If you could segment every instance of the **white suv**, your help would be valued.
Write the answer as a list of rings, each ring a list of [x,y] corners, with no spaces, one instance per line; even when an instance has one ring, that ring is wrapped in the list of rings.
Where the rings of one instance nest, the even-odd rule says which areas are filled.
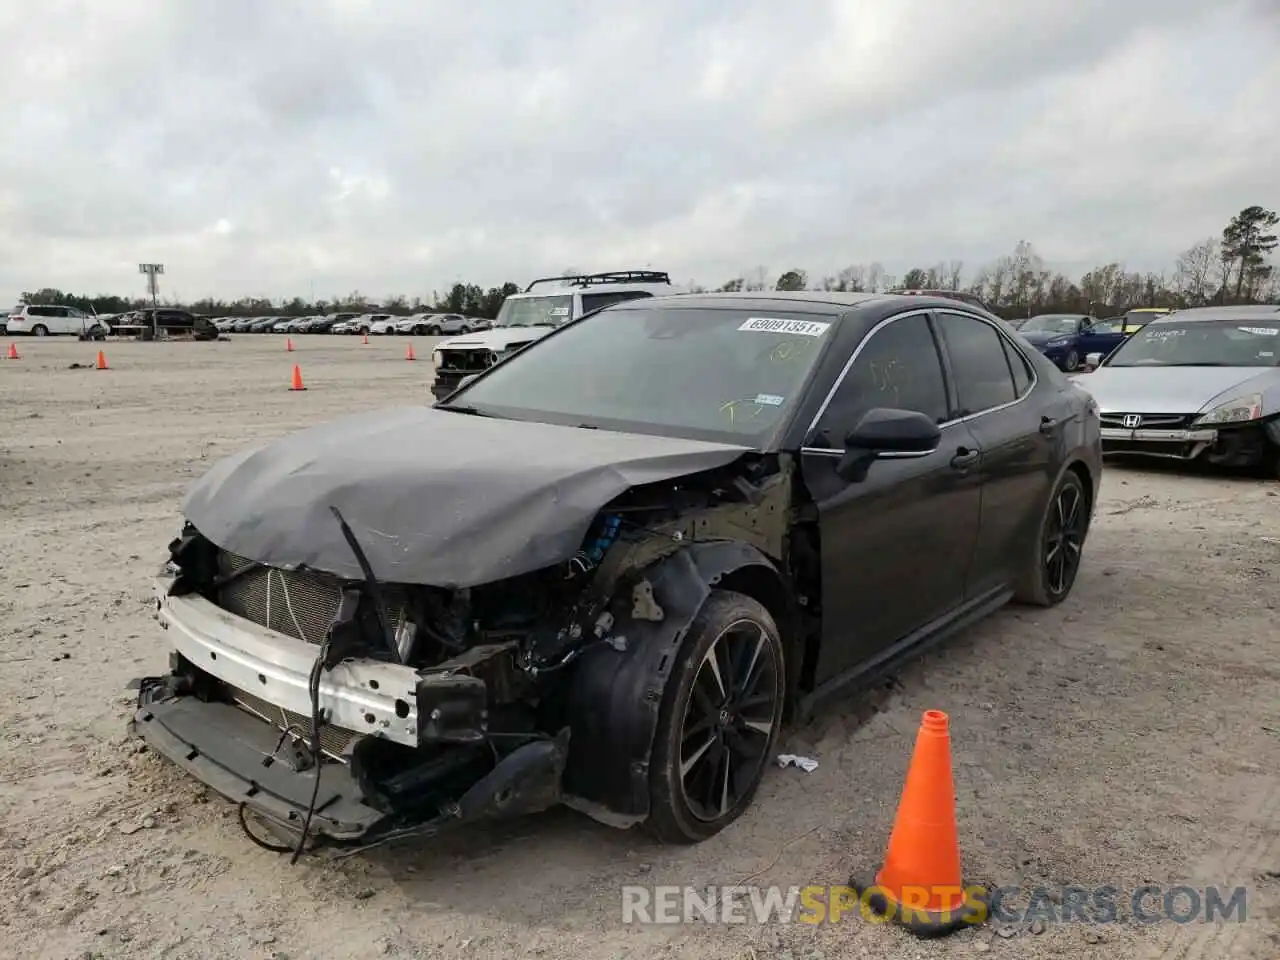
[[[96,318],[73,307],[46,305],[23,305],[13,309],[7,319],[7,332],[11,334],[25,334],[37,336],[60,335],[72,335],[80,337],[93,336],[95,326],[101,326]]]
[[[431,393],[439,400],[454,392],[466,377],[477,374],[564,324],[617,302],[683,292],[672,286],[668,273],[644,270],[536,279],[523,292],[507,296],[490,329],[444,341],[431,354],[436,373]]]

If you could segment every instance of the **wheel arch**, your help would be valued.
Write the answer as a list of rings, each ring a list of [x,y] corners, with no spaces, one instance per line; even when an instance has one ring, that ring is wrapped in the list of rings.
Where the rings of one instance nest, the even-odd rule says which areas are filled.
[[[1077,458],[1069,461],[1066,466],[1064,473],[1069,472],[1076,474],[1082,483],[1089,501],[1088,505],[1091,513],[1096,501],[1100,477],[1096,477],[1086,462],[1082,459]]]
[[[623,652],[604,647],[583,656],[570,682],[567,704],[571,743],[563,780],[567,804],[613,825],[626,825],[644,820],[650,811],[649,768],[663,696],[678,652],[692,624],[713,590],[731,590],[752,597],[769,611],[777,624],[787,654],[788,688],[794,660],[793,604],[778,565],[755,547],[736,541],[707,541],[689,545],[626,579],[613,609],[628,611],[632,588],[647,581],[664,616],[658,621],[617,614],[612,633],[627,640]]]

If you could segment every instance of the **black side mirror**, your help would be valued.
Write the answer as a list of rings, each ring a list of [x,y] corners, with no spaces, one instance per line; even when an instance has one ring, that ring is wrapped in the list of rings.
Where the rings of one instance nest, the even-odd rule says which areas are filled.
[[[845,439],[845,452],[836,468],[837,475],[849,482],[862,482],[874,460],[884,458],[913,458],[925,456],[935,451],[940,444],[941,432],[937,424],[929,417],[919,412],[892,408],[875,408],[867,412]]]

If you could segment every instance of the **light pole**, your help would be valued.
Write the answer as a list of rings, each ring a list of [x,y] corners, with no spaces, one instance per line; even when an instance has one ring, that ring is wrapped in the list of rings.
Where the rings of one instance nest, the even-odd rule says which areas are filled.
[[[152,315],[153,341],[158,341],[158,276],[164,274],[164,265],[159,263],[139,263],[139,273],[148,277],[148,291],[152,299],[153,311]]]

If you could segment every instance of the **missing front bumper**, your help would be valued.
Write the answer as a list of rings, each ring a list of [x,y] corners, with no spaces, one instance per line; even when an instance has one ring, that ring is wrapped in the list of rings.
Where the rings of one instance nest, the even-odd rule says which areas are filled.
[[[220,795],[257,815],[282,839],[300,835],[318,775],[319,783],[311,826],[312,836],[359,847],[395,837],[437,833],[451,826],[536,813],[558,804],[568,745],[568,730],[553,739],[538,739],[518,747],[474,775],[466,785],[443,796],[431,791],[431,763],[415,769],[411,763],[383,777],[355,763],[292,764],[282,756],[280,731],[240,707],[179,692],[172,677],[142,679],[137,710],[129,725],[130,733]]]
[[[244,806],[287,833],[300,833],[318,772],[321,780],[311,827],[316,833],[338,841],[355,841],[386,825],[387,814],[363,802],[363,793],[348,766],[334,762],[300,771],[275,757],[279,734],[274,728],[231,704],[201,701],[193,696],[140,705],[128,730],[155,751],[228,800]]]

